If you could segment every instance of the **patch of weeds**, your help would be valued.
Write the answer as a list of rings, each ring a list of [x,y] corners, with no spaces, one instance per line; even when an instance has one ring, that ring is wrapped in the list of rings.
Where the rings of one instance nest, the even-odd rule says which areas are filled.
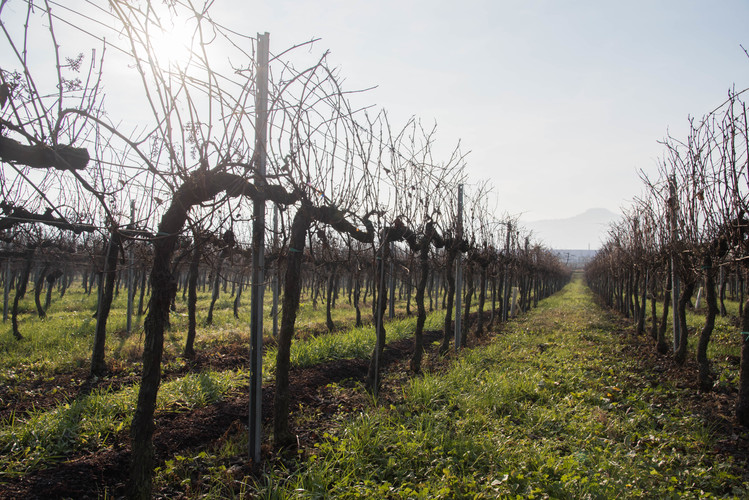
[[[375,329],[371,324],[333,333],[328,333],[297,340],[292,343],[290,359],[292,366],[301,367],[310,366],[331,360],[356,358],[365,359],[370,356],[375,344]],[[385,324],[388,343],[412,336],[415,328],[416,317],[401,319],[396,319]],[[263,364],[263,374],[265,380],[271,380],[275,371],[276,347],[269,347],[264,357]],[[427,316],[425,329],[438,328],[442,315],[435,312]]]
[[[136,402],[138,387],[132,386],[116,391],[100,390],[64,403],[49,411],[32,412],[24,419],[14,418],[0,426],[0,477],[19,475],[44,463],[57,460],[75,451],[93,450],[109,445],[116,434],[129,427]],[[157,411],[184,411],[216,402],[237,388],[246,385],[244,374],[239,371],[191,373],[184,377],[163,383],[157,399]]]
[[[745,497],[749,492],[749,482],[735,474],[735,465],[711,455],[712,431],[683,405],[684,395],[666,384],[653,387],[635,364],[624,358],[607,314],[592,303],[590,294],[579,281],[572,283],[556,296],[542,302],[536,311],[505,326],[504,333],[486,348],[467,352],[442,375],[428,374],[410,381],[399,404],[369,409],[335,431],[329,432],[294,472],[274,473],[252,493],[266,498],[351,497],[420,498],[611,498],[615,497],[700,498],[712,496]],[[539,345],[552,346],[540,352]]]

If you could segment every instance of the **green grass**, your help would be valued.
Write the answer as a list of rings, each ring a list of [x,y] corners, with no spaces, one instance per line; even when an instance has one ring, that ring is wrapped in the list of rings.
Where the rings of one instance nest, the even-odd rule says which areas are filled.
[[[247,432],[241,428],[209,449],[170,458],[157,471],[157,483],[195,497],[222,498],[241,496],[268,498],[666,498],[747,497],[749,484],[743,465],[714,454],[713,430],[682,401],[691,390],[652,384],[652,374],[642,373],[638,361],[624,357],[618,323],[594,304],[588,290],[577,280],[523,318],[511,322],[489,347],[464,353],[445,374],[427,373],[410,381],[391,404],[364,410],[355,419],[326,422],[324,438],[300,462],[278,467],[258,481],[237,474],[235,464],[246,454]],[[17,475],[78,453],[113,445],[117,435],[129,427],[137,386],[114,391],[102,391],[59,403],[54,409],[16,416],[0,426],[0,477]],[[95,300],[74,289],[62,300],[54,301],[47,320],[36,319],[27,298],[20,331],[28,338],[20,343],[12,339],[9,323],[0,339],[0,383],[12,384],[87,366],[95,322],[91,317]],[[342,295],[334,319],[342,329],[334,334],[306,335],[292,344],[292,365],[306,366],[334,359],[369,356],[374,344],[373,327],[345,328],[355,316]],[[159,412],[190,411],[247,388],[246,374],[237,371],[193,373],[164,383],[159,394]],[[248,343],[246,295],[239,320],[232,317],[232,298],[227,293],[218,301],[212,327],[198,327],[197,349],[208,349],[230,342]],[[142,330],[124,334],[124,298],[121,293],[110,317],[107,349],[109,361],[129,374],[137,364]],[[738,355],[737,329],[726,319],[719,318],[710,352],[720,376],[719,383],[735,387],[739,367],[727,358]],[[165,365],[179,366],[186,325],[186,307],[179,296],[166,342]],[[324,332],[324,302],[315,311],[307,302],[300,317],[302,331]],[[414,317],[387,323],[388,342],[412,335]],[[264,359],[265,376],[271,378],[276,352],[270,347]],[[429,315],[427,329],[441,328],[442,310]],[[199,322],[203,319],[210,300],[207,292],[199,297]],[[698,332],[704,317],[690,312],[687,321]],[[270,333],[269,300],[266,304],[266,332]]]
[[[62,298],[55,291],[46,319],[38,319],[33,301],[33,290],[29,290],[20,305],[19,328],[25,339],[18,341],[13,338],[10,320],[3,324],[0,331],[0,383],[15,383],[21,378],[33,378],[61,373],[89,366],[96,321],[93,317],[97,300],[95,292],[90,295],[85,294],[77,282]],[[215,306],[213,324],[206,327],[205,320],[210,303],[210,293],[206,291],[198,293],[196,347],[204,349],[232,342],[249,343],[249,293],[243,293],[238,319],[233,316],[233,297],[227,292],[221,294]],[[130,334],[126,334],[126,295],[123,290],[114,300],[107,325],[106,357],[115,368],[124,368],[139,363],[143,340],[142,317],[133,316],[133,328]],[[180,291],[176,299],[176,311],[170,314],[171,327],[165,338],[165,361],[170,362],[182,355],[187,327],[187,306]],[[308,297],[303,297],[297,321],[297,332],[316,335],[321,343],[338,341],[334,338],[326,339],[319,332],[326,332],[325,303],[321,301],[317,308],[313,308]],[[332,312],[334,323],[345,332],[355,320],[355,309],[348,304],[346,295],[342,293]],[[264,334],[269,339],[272,333],[272,298],[270,293],[265,293]],[[362,315],[365,321],[371,317],[371,301],[361,305]],[[405,300],[396,301],[396,316],[405,316]],[[398,335],[399,327],[395,326],[394,335]],[[412,310],[415,314],[415,305],[412,300]]]
[[[96,320],[93,316],[96,306],[96,293],[85,294],[81,286],[77,284],[70,288],[61,300],[56,292],[45,319],[38,319],[33,301],[33,290],[29,291],[20,305],[19,328],[24,338],[21,342],[13,338],[9,320],[0,330],[0,384],[14,385],[25,380],[34,380],[89,367]],[[305,340],[296,342],[292,352],[292,365],[306,366],[328,359],[368,356],[374,344],[372,325],[351,329],[355,319],[355,309],[348,304],[346,294],[342,292],[332,312],[334,321],[339,331],[334,335],[328,335],[325,320],[325,303],[321,301],[316,309],[308,297],[303,297],[296,328]],[[215,306],[213,324],[206,327],[205,320],[210,303],[210,292],[198,293],[196,349],[204,350],[232,343],[249,345],[249,293],[244,292],[238,318],[233,315],[233,296],[222,292]],[[143,340],[142,317],[133,316],[132,333],[126,333],[126,295],[124,291],[115,297],[107,324],[106,359],[113,370],[130,372],[139,368]],[[171,327],[165,335],[164,361],[167,366],[180,363],[187,329],[187,306],[180,291],[176,298],[176,310],[170,314]],[[415,318],[411,316],[402,321],[396,320],[387,324],[389,342],[411,334]],[[264,334],[272,346],[272,296],[266,292]],[[426,328],[440,328],[444,311],[438,310],[430,314]],[[275,350],[271,347],[271,357],[266,356],[265,370],[266,376],[274,370]],[[405,315],[405,300],[398,300],[395,309],[397,318]],[[371,317],[371,297],[367,303],[360,306],[365,320]],[[412,310],[415,314],[415,304],[412,300]]]
[[[368,358],[373,351],[376,339],[375,330],[371,324],[360,327],[355,327],[332,334],[325,334],[295,341],[292,345],[290,358],[292,366],[302,367],[314,365],[328,360],[351,358]],[[387,342],[391,342],[412,336],[415,329],[416,317],[411,317],[403,319],[396,319],[385,323]],[[266,377],[270,377],[275,369],[276,348],[270,347],[264,358],[264,370]],[[441,311],[428,314],[425,329],[441,329],[445,314]]]
[[[100,390],[66,402],[49,411],[33,411],[22,419],[12,418],[0,427],[0,477],[18,475],[30,469],[61,459],[74,452],[99,449],[111,445],[114,435],[128,428],[135,408],[138,385],[116,391]],[[245,374],[237,370],[220,372],[207,371],[188,375],[162,384],[157,399],[157,412],[172,411],[186,411],[216,402],[246,383]]]
[[[388,407],[372,408],[321,441],[310,458],[289,471],[274,472],[256,488],[261,498],[617,498],[705,498],[711,496],[745,498],[749,491],[747,477],[737,477],[736,464],[711,455],[712,431],[680,404],[679,391],[667,385],[652,387],[633,360],[622,359],[615,325],[593,303],[588,292],[578,280],[523,319],[516,321],[489,348],[467,352],[448,373],[415,378],[405,390],[401,401]]]
[[[0,338],[0,383],[7,383],[11,378],[32,376],[70,370],[88,361],[87,353],[90,357],[91,343],[95,328],[95,321],[92,317],[96,301],[95,296],[88,296],[80,292],[76,293],[68,292],[62,300],[53,301],[46,319],[41,320],[36,317],[36,310],[33,304],[33,291],[29,291],[20,305],[19,330],[25,339],[18,341],[13,338],[10,319],[2,326]]]
[[[33,411],[0,424],[0,475],[11,476],[62,459],[73,453],[96,449],[110,445],[114,435],[129,427],[138,391],[137,385],[115,391],[103,390],[69,401],[64,401],[51,410]],[[13,384],[23,379],[35,379],[86,363],[93,329],[84,324],[74,328],[76,299],[87,305],[78,310],[77,317],[90,316],[87,310],[89,298],[82,294],[68,294],[58,307],[70,310],[67,314],[51,309],[46,321],[26,316],[27,329],[32,323],[38,328],[20,343],[11,338],[6,339],[5,349],[14,353],[2,362],[4,383]],[[210,404],[233,392],[247,389],[248,380],[246,370],[231,370],[222,372],[200,372],[162,383],[158,398],[158,411],[185,411]],[[292,342],[291,357],[292,366],[304,366],[342,358],[368,358],[374,348],[375,338],[374,328],[370,325],[306,338]],[[230,302],[227,298],[229,310],[216,309],[213,326],[198,331],[199,347],[203,349],[225,342],[238,342],[247,346],[249,337],[245,325],[233,317]],[[166,340],[166,349],[173,353],[165,358],[165,366],[179,368],[185,361],[178,356],[184,339],[178,307],[177,317]],[[388,342],[412,335],[416,317],[387,322]],[[141,336],[139,331],[134,331],[129,337],[118,334],[108,336],[108,347],[117,355],[128,342],[133,342]],[[269,382],[274,376],[276,350],[271,347],[266,351],[263,362],[265,377]],[[442,320],[442,312],[434,312],[428,316],[426,328],[438,328]],[[111,326],[121,320],[124,331],[124,314],[115,307]],[[71,323],[71,330],[54,331],[63,320]],[[50,348],[56,349],[51,354],[42,350]],[[209,298],[201,297],[207,308]],[[119,357],[112,362],[125,364]]]

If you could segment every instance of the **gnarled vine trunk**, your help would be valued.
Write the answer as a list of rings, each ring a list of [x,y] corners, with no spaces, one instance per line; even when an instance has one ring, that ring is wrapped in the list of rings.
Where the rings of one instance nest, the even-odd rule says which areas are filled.
[[[197,293],[197,288],[199,273],[199,266],[201,258],[201,249],[202,245],[198,236],[196,236],[188,273],[187,292],[188,324],[188,328],[185,346],[183,353],[185,357],[191,359],[195,357],[194,342],[196,335],[197,320],[196,315]]]
[[[447,286],[446,309],[444,323],[444,330],[443,339],[438,352],[443,355],[448,352],[450,344],[450,340],[453,335],[452,318],[452,314],[455,291],[455,285],[454,264],[457,257],[458,251],[454,244],[447,250],[446,277]]]
[[[106,247],[105,265],[102,277],[103,281],[103,286],[97,310],[97,321],[91,360],[90,373],[91,376],[98,376],[103,375],[106,371],[105,353],[106,333],[106,326],[114,295],[113,295],[116,276],[117,258],[119,254],[121,237],[115,227],[111,233],[109,243]]]
[[[315,207],[304,202],[297,210],[292,223],[284,280],[284,292],[282,306],[282,316],[277,345],[274,405],[274,443],[277,448],[287,447],[295,442],[295,437],[290,431],[288,418],[290,397],[289,386],[290,350],[295,328],[295,322],[298,311],[302,286],[302,264],[307,232],[313,220],[327,224],[341,232],[346,232],[359,241],[371,241],[372,231],[369,225],[366,232],[360,231],[345,219],[343,213],[332,207]]]
[[[712,267],[712,262],[708,257],[705,264],[705,298],[707,305],[707,309],[705,323],[700,334],[697,350],[697,359],[699,370],[699,385],[702,391],[710,391],[713,386],[713,381],[710,374],[710,364],[707,355],[707,350],[712,332],[713,332],[715,324],[715,319],[718,313],[718,302],[716,294],[715,277],[714,279],[715,271]]]
[[[274,432],[274,443],[277,448],[289,446],[295,442],[295,436],[289,431],[288,412],[290,397],[289,386],[290,352],[291,343],[294,333],[296,316],[298,311],[302,286],[301,274],[303,255],[306,239],[306,234],[312,220],[308,209],[302,206],[297,211],[292,222],[284,281],[284,292],[282,302],[282,315],[279,333],[276,357],[276,365],[273,426]]]
[[[430,244],[434,241],[435,246],[440,247],[444,246],[442,239],[436,232],[432,223],[427,223],[425,234],[415,247],[419,253],[419,261],[420,273],[415,298],[417,306],[417,321],[414,336],[414,346],[412,356],[410,362],[410,370],[416,373],[420,373],[420,369],[423,356],[423,331],[426,319],[425,294],[430,272],[429,259],[429,252]]]
[[[686,320],[686,308],[691,298],[694,291],[695,283],[694,279],[685,280],[685,282],[678,303],[678,315],[680,326],[680,333],[679,344],[675,354],[675,361],[680,365],[684,363],[686,359],[688,343],[688,332]]]
[[[667,354],[669,346],[665,336],[671,301],[672,287],[673,289],[672,280],[671,263],[670,259],[667,259],[668,264],[666,272],[666,282],[663,300],[663,309],[660,326],[658,330],[656,347],[658,352],[661,354]]]
[[[484,332],[484,309],[486,300],[486,296],[488,275],[488,262],[480,262],[481,269],[480,274],[480,291],[478,301],[479,301],[478,308],[478,314],[476,330],[476,336],[481,337]]]
[[[11,314],[12,329],[15,340],[21,340],[25,337],[21,335],[18,324],[18,312],[19,302],[23,299],[25,295],[33,261],[33,257],[35,252],[35,247],[31,247],[24,252],[25,263],[21,275],[17,284]]]
[[[137,402],[131,426],[131,458],[128,497],[146,500],[151,497],[152,477],[154,454],[152,438],[154,430],[153,418],[160,381],[164,334],[168,321],[170,305],[177,292],[177,282],[171,267],[171,262],[178,236],[185,224],[189,210],[199,203],[210,200],[223,191],[230,197],[245,196],[255,199],[262,197],[287,205],[298,200],[297,194],[290,194],[278,186],[264,186],[262,192],[244,178],[218,170],[201,170],[196,171],[175,193],[171,204],[161,219],[158,229],[159,237],[153,240],[154,250],[153,266],[150,277],[151,293],[147,315],[144,322],[144,343],[142,377]]]

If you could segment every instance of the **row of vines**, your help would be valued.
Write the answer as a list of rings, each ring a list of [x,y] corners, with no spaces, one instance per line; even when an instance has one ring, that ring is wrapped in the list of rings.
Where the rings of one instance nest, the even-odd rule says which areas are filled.
[[[717,375],[707,354],[718,316],[728,316],[727,298],[738,300],[738,315],[735,319],[735,339],[741,346],[736,417],[741,424],[749,425],[749,310],[746,304],[747,262],[749,255],[749,175],[749,130],[746,104],[741,93],[730,89],[726,102],[700,119],[690,118],[687,136],[682,138],[667,137],[663,142],[665,151],[655,176],[641,175],[646,193],[637,199],[621,220],[610,228],[608,239],[586,270],[587,282],[607,305],[634,319],[638,335],[649,329],[655,349],[663,355],[670,353],[677,364],[683,366],[688,358],[690,329],[687,323],[687,312],[705,301],[704,322],[694,343],[698,372],[697,386],[703,391],[713,391]]]
[[[361,93],[345,90],[337,71],[328,67],[328,54],[314,55],[314,40],[270,56],[268,103],[259,102],[257,39],[225,27],[211,17],[210,4],[111,1],[105,7],[89,1],[85,11],[53,2],[0,3],[0,18],[22,14],[25,24],[2,22],[4,59],[0,72],[1,250],[5,320],[10,319],[16,340],[34,334],[18,327],[18,305],[32,282],[38,315],[43,318],[56,290],[60,297],[75,280],[98,298],[90,371],[92,377],[107,373],[105,345],[108,314],[115,294],[128,293],[128,327],[143,314],[143,363],[138,400],[131,428],[132,447],[130,495],[144,499],[150,497],[155,404],[161,375],[164,337],[178,293],[188,302],[189,328],[183,355],[194,356],[197,316],[210,325],[215,302],[222,293],[234,296],[234,315],[239,315],[245,289],[260,288],[251,282],[251,259],[263,248],[266,285],[274,290],[276,361],[273,445],[281,448],[294,442],[289,426],[289,355],[303,288],[326,303],[329,330],[336,329],[330,310],[342,292],[357,309],[356,322],[383,323],[390,295],[400,290],[418,317],[410,369],[420,371],[426,309],[445,309],[442,352],[448,351],[452,337],[455,294],[463,300],[466,326],[473,300],[477,300],[479,313],[471,331],[478,336],[516,309],[526,310],[562,286],[569,274],[552,253],[523,234],[512,217],[495,215],[488,183],[469,184],[465,171],[466,157],[458,146],[445,152],[436,139],[436,130],[413,118],[401,127],[392,126],[386,112],[355,105]],[[174,62],[161,51],[153,34],[166,29],[175,19],[191,28],[192,44],[188,59]],[[385,328],[380,328],[366,387],[375,392],[379,382],[376,362],[385,340]],[[269,224],[252,231],[255,202],[267,203]],[[198,288],[212,290],[210,310],[195,311]],[[258,109],[267,105],[267,139],[257,140]],[[133,82],[128,95],[111,94],[112,78]],[[143,105],[136,115],[118,116],[114,111]],[[456,291],[457,268],[465,274],[464,286]],[[459,185],[467,185],[465,203],[457,197]],[[80,50],[75,43],[98,46]]]

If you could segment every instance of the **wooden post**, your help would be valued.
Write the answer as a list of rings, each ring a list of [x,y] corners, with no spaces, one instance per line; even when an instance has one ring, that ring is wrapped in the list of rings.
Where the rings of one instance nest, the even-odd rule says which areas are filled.
[[[250,357],[249,443],[249,451],[253,466],[257,467],[261,460],[262,418],[262,369],[264,270],[265,201],[261,198],[254,201],[253,212],[254,217],[252,238],[253,244],[253,255],[251,285],[250,331],[251,350]],[[255,147],[255,165],[254,182],[261,191],[265,186],[267,123],[269,38],[269,32],[257,36],[256,96]]]
[[[462,326],[461,322],[462,308],[463,279],[462,268],[462,254],[458,250],[456,258],[455,313],[455,351],[459,351],[462,340]],[[458,211],[456,225],[457,244],[460,245],[463,237],[463,197],[464,189],[463,184],[459,184],[458,189]]]

